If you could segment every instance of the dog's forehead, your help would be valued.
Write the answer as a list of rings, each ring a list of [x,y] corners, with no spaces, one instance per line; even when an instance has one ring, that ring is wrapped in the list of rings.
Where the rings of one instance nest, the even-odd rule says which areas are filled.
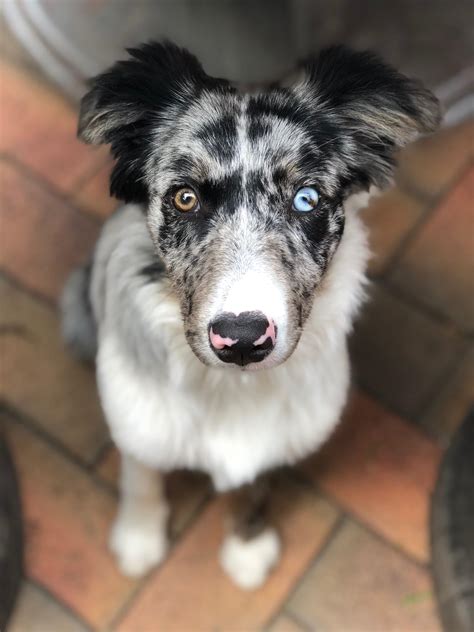
[[[308,130],[303,122],[290,115],[289,107],[283,116],[282,106],[271,93],[256,96],[236,93],[216,93],[205,90],[183,114],[173,124],[161,143],[167,155],[177,167],[184,169],[188,168],[203,172],[203,176],[237,170],[250,171],[279,163],[290,165],[296,161],[301,147],[310,141]]]
[[[243,185],[259,182],[271,183],[278,179],[280,185],[292,188],[304,182],[319,183],[328,194],[335,192],[345,168],[342,147],[345,141],[326,117],[315,117],[303,93],[281,88],[258,94],[242,94],[235,91],[223,92],[203,90],[189,107],[157,130],[157,150],[149,173],[154,191],[162,195],[171,184],[215,181]]]

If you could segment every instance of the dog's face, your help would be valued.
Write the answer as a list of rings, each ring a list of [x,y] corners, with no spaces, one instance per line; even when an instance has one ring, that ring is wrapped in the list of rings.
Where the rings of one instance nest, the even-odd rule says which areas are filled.
[[[341,47],[327,50],[301,65],[299,78],[289,87],[276,86],[256,94],[243,94],[228,82],[208,77],[192,55],[172,45],[149,44],[130,52],[132,57],[97,78],[81,106],[80,136],[88,142],[109,143],[117,162],[111,180],[111,192],[120,198],[146,204],[149,231],[181,304],[185,333],[191,348],[204,363],[223,366],[223,362],[253,369],[273,366],[286,360],[295,348],[312,307],[313,297],[336,250],[344,230],[344,201],[349,195],[373,185],[384,186],[390,179],[396,150],[420,134],[435,129],[439,116],[436,100],[418,84],[403,77],[370,54],[352,52]]]

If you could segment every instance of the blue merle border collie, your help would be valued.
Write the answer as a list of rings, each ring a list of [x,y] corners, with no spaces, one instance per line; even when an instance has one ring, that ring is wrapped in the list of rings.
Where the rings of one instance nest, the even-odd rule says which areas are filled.
[[[334,46],[303,62],[291,80],[254,91],[206,74],[194,55],[171,44],[150,43],[129,51],[130,56],[94,79],[82,103],[78,136],[89,144],[109,144],[116,162],[111,177],[111,193],[126,203],[103,226],[91,263],[74,272],[63,293],[63,329],[66,340],[81,356],[95,356],[98,386],[105,417],[122,458],[121,501],[109,543],[124,574],[140,575],[162,560],[167,550],[167,507],[160,474],[180,467],[207,471],[218,491],[238,490],[232,524],[221,548],[222,569],[243,589],[260,587],[281,554],[278,535],[264,518],[268,473],[279,466],[297,462],[319,448],[336,426],[347,398],[350,374],[346,338],[363,296],[368,247],[364,227],[357,213],[375,192],[390,184],[397,151],[420,135],[435,130],[440,118],[437,100],[421,84],[398,73],[371,54]]]

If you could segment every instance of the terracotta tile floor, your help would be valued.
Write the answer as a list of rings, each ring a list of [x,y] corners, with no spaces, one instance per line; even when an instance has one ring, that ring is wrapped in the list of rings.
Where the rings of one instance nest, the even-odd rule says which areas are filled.
[[[264,588],[251,594],[239,591],[221,574],[217,560],[225,499],[214,499],[204,476],[177,473],[169,477],[168,490],[172,500],[172,550],[165,564],[140,582],[121,578],[106,547],[107,530],[116,505],[117,454],[111,447],[98,404],[92,372],[73,361],[61,347],[55,301],[68,271],[88,253],[103,219],[116,205],[107,195],[110,164],[104,152],[91,150],[74,140],[76,111],[58,95],[23,70],[2,62],[0,66],[1,271],[0,294],[2,422],[14,454],[20,477],[25,516],[27,577],[10,632],[73,632],[96,630],[187,632],[224,630],[290,632],[307,630],[429,632],[439,629],[429,572],[427,513],[442,448],[472,399],[472,364],[474,241],[472,143],[474,124],[469,122],[425,140],[402,154],[397,188],[376,202],[365,212],[376,256],[370,270],[374,280],[373,302],[356,327],[353,342],[355,373],[354,393],[340,428],[323,451],[280,480],[272,509],[284,535],[283,562]]]

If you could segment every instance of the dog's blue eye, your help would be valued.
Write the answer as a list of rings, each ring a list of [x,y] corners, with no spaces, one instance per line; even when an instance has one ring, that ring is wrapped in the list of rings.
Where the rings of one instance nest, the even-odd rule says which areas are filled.
[[[311,187],[303,187],[297,191],[293,199],[293,209],[298,212],[309,212],[314,210],[318,205],[320,196],[318,192],[315,188]]]

